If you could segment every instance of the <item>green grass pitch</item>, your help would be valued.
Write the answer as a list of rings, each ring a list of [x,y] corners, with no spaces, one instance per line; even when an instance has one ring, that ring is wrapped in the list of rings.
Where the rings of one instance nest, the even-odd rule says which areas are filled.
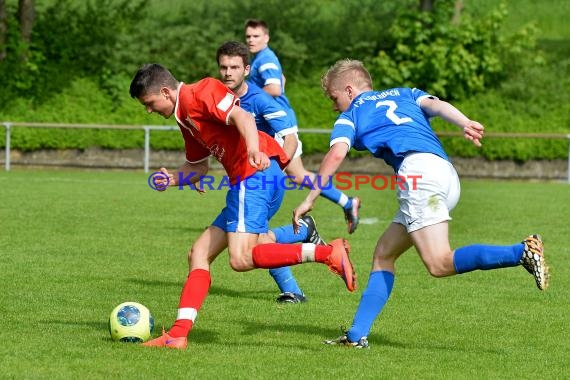
[[[492,271],[480,271],[444,279],[431,278],[412,249],[399,260],[395,286],[389,303],[376,322],[369,338],[371,350],[352,350],[322,345],[323,339],[337,337],[341,325],[349,325],[367,279],[376,240],[392,218],[396,208],[394,192],[363,188],[356,193],[363,199],[362,223],[354,235],[347,236],[341,209],[321,198],[313,213],[324,238],[349,237],[360,286],[353,295],[346,291],[342,282],[321,265],[307,264],[292,269],[310,301],[306,304],[281,306],[274,302],[278,290],[265,270],[237,273],[229,268],[226,252],[212,266],[213,284],[190,337],[188,350],[148,349],[136,345],[112,342],[107,331],[107,317],[115,305],[130,299],[144,304],[153,312],[158,333],[163,324],[167,329],[175,318],[180,290],[187,273],[186,253],[193,241],[214,218],[224,203],[225,191],[210,191],[203,196],[191,190],[157,193],[147,186],[147,175],[142,172],[37,170],[18,170],[0,173],[0,264],[2,284],[0,300],[0,378],[13,379],[126,378],[130,379],[283,378],[489,379],[560,378],[568,377],[569,329],[570,250],[568,240],[570,205],[570,188],[568,184],[463,180],[461,199],[449,228],[453,248],[471,243],[512,244],[537,231],[544,236],[546,258],[551,267],[551,286],[546,292],[537,291],[532,278],[521,267]],[[292,210],[306,193],[296,190],[290,191],[272,226],[289,223]]]

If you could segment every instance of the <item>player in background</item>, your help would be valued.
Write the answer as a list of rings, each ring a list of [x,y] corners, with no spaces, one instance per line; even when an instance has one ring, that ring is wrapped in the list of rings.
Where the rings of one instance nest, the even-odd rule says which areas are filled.
[[[272,97],[254,84],[245,82],[245,78],[249,73],[249,53],[247,48],[242,42],[230,41],[221,45],[217,51],[216,56],[221,81],[240,98],[240,107],[253,115],[256,123],[257,129],[284,142],[282,147],[289,157],[293,157],[297,147],[296,128],[292,124],[288,115],[281,105]],[[274,279],[281,292],[277,299],[278,303],[298,303],[307,301],[305,295],[298,285],[290,267],[269,269],[270,274]],[[278,243],[292,243],[299,242],[299,234],[294,234],[290,228],[276,228],[269,231],[270,237]],[[309,228],[310,233],[306,242],[322,245],[326,244],[319,236],[314,220],[310,215],[306,215],[299,221]]]
[[[279,104],[287,111],[295,129],[298,129],[296,116],[285,94],[285,80],[280,62],[275,54],[269,47],[269,28],[263,20],[250,19],[245,22],[245,36],[248,49],[253,56],[248,81],[255,84],[274,97]],[[349,197],[332,185],[321,190],[320,195],[343,208],[349,235],[355,231],[359,222],[360,199],[356,197]],[[316,179],[315,174],[305,170],[301,157],[302,153],[302,143],[298,138],[297,132],[295,134],[298,144],[295,154],[291,157],[291,161],[286,170],[287,174],[294,177],[297,184],[301,184],[304,178]]]
[[[195,183],[209,171],[209,155],[214,156],[225,169],[231,185],[227,193],[225,206],[209,227],[195,241],[188,253],[189,272],[181,293],[176,321],[169,331],[157,338],[146,342],[144,346],[161,346],[179,349],[187,348],[187,337],[211,285],[210,265],[221,252],[228,248],[230,266],[236,271],[246,271],[257,268],[269,269],[311,262],[323,263],[342,278],[349,292],[356,290],[356,278],[349,256],[348,241],[338,238],[328,245],[302,244],[274,244],[267,233],[269,221],[280,207],[285,189],[280,184],[284,177],[283,170],[289,160],[284,151],[273,138],[257,130],[253,117],[239,106],[239,99],[220,81],[210,77],[191,84],[180,83],[166,68],[157,64],[146,64],[138,70],[130,84],[130,96],[139,100],[148,113],[155,112],[169,119],[173,114],[184,139],[186,160],[178,170],[179,176],[172,174],[165,168],[161,168],[162,178],[156,178],[156,185],[163,190],[169,187]],[[301,224],[300,232],[305,240],[308,236],[308,228]]]
[[[326,179],[333,175],[351,148],[370,151],[377,158],[384,159],[405,182],[405,187],[396,189],[399,208],[392,222],[378,240],[373,257],[372,268],[367,286],[362,295],[350,329],[337,339],[324,342],[330,344],[340,344],[358,348],[368,347],[367,337],[375,320],[389,298],[394,282],[396,260],[413,245],[430,274],[435,277],[445,277],[477,270],[487,270],[522,265],[534,278],[538,289],[543,290],[548,287],[549,274],[543,253],[543,245],[539,235],[530,235],[520,243],[504,246],[476,244],[451,250],[448,234],[449,213],[456,205],[460,196],[460,183],[456,172],[429,122],[429,118],[438,116],[462,129],[466,139],[480,147],[485,128],[481,124],[468,118],[452,105],[418,89],[402,88],[374,91],[370,74],[360,61],[346,59],[339,61],[330,68],[322,78],[322,87],[340,115],[336,120],[330,139],[330,149],[321,164],[318,174]],[[319,194],[315,188],[294,211],[294,222],[311,209]]]

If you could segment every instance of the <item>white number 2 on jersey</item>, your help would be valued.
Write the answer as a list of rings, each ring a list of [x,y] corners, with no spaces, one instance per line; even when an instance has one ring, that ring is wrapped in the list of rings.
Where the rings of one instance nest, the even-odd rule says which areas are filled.
[[[402,118],[398,117],[395,113],[396,108],[397,110],[397,103],[391,100],[383,100],[385,101],[380,101],[376,103],[376,108],[378,108],[382,106],[384,106],[388,107],[387,111],[386,112],[386,117],[391,120],[394,124],[399,125],[407,122],[411,122],[412,120],[411,118],[407,117]]]

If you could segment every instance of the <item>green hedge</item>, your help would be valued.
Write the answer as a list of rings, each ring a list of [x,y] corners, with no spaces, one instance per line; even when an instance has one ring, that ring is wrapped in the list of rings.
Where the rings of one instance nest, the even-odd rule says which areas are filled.
[[[517,96],[518,88],[525,81],[530,87],[541,78],[532,79],[532,72],[519,81],[455,104],[468,115],[484,124],[488,132],[535,133],[568,133],[570,122],[569,93],[560,91],[558,97],[563,104],[546,102],[544,92],[558,86],[562,88],[567,85],[568,79],[554,80],[552,75],[549,88],[541,87],[527,93],[526,98]],[[148,115],[140,104],[126,95],[117,102],[111,102],[90,80],[80,79],[67,90],[53,97],[50,102],[36,108],[22,99],[13,103],[10,114],[0,114],[0,121],[71,123],[92,124],[96,119],[96,123],[140,125],[174,125],[172,120],[167,120],[155,115]],[[93,146],[109,149],[144,148],[144,131],[124,130],[36,128],[13,127],[11,135],[11,148],[29,152],[38,149],[85,149]],[[442,142],[451,156],[468,157],[480,156],[490,159],[508,159],[522,161],[533,159],[568,159],[568,141],[562,140],[495,138],[485,137],[482,149],[477,149],[461,137],[443,137]],[[305,79],[288,86],[287,92],[297,113],[300,128],[331,128],[336,116],[332,111],[331,104],[324,96],[318,85],[318,78]],[[181,137],[177,131],[152,131],[151,149],[181,150]],[[321,134],[302,134],[304,150],[307,154],[328,151],[328,136]],[[435,131],[458,131],[455,127],[435,118],[433,124]],[[5,147],[5,134],[0,132],[0,147]],[[352,152],[356,156],[361,154]]]
[[[508,81],[500,87],[467,99],[453,103],[466,114],[484,124],[488,132],[527,133],[570,133],[570,58],[558,58],[544,67],[528,69],[515,80]],[[148,115],[139,103],[128,96],[129,79],[125,78],[116,84],[125,90],[120,98],[113,100],[90,79],[78,79],[62,92],[54,95],[49,101],[37,106],[27,99],[16,99],[0,112],[0,121],[27,121],[59,123],[153,125],[174,125],[173,120],[166,120],[156,115]],[[144,144],[144,135],[142,131],[82,129],[62,129],[26,128],[14,127],[12,131],[12,148],[25,151],[40,149],[64,149],[69,148],[84,149],[94,146],[111,149],[143,148]],[[446,138],[441,140],[451,156],[469,157],[480,156],[490,159],[508,159],[522,161],[533,159],[568,159],[568,141],[561,140],[485,138],[481,149],[477,149],[460,137]],[[300,128],[331,128],[336,116],[329,101],[320,90],[319,76],[288,79],[287,93],[297,114]],[[152,149],[180,150],[181,144],[179,132],[152,131],[151,145]],[[328,136],[321,134],[303,134],[304,151],[308,154],[328,150]],[[433,126],[436,131],[458,131],[455,127],[435,118]],[[5,134],[0,132],[0,147],[5,147]]]
[[[287,74],[287,93],[297,114],[300,128],[331,128],[336,116],[320,88],[320,75],[335,59],[347,57],[363,59],[371,70],[376,87],[409,85],[422,87],[445,100],[449,99],[470,117],[484,124],[488,132],[547,133],[570,133],[570,47],[566,21],[553,16],[560,3],[553,0],[537,5],[530,0],[520,1],[516,9],[518,17],[508,30],[501,29],[507,9],[490,0],[466,4],[461,29],[447,23],[455,1],[439,0],[434,15],[401,12],[417,4],[417,0],[407,0],[395,3],[366,0],[352,3],[340,0],[286,1],[288,6],[282,7],[283,0],[180,1],[180,12],[173,13],[158,0],[92,0],[78,3],[71,0],[54,0],[39,7],[29,61],[24,66],[16,53],[23,47],[17,36],[15,1],[9,4],[8,59],[0,62],[0,121],[96,124],[173,125],[174,121],[147,114],[128,94],[130,78],[141,62],[156,61],[167,65],[182,81],[189,82],[205,75],[217,76],[213,51],[225,39],[243,39],[242,20],[253,15],[266,19],[272,27],[271,45],[282,59]],[[143,147],[143,131],[16,128],[12,132],[12,148],[22,150],[100,147],[110,149]],[[477,149],[461,137],[441,139],[449,155],[467,157],[480,156],[490,159],[564,159],[568,157],[567,140],[485,138],[482,149]],[[152,149],[178,150],[182,147],[179,133],[152,131]],[[320,134],[303,134],[305,153],[322,152],[328,150],[328,136]],[[549,39],[534,38],[544,34],[530,26],[521,28],[520,16],[550,28]],[[454,127],[436,119],[433,124],[435,131],[455,131]],[[485,80],[470,90],[466,84],[479,82],[485,73]],[[5,146],[4,133],[0,133],[0,146]],[[187,36],[192,36],[192,44],[185,43]],[[350,33],[345,33],[347,25],[351,25]],[[181,49],[166,49],[176,45]]]
[[[11,133],[11,148],[24,151],[31,151],[41,149],[86,149],[90,147],[99,147],[107,149],[135,149],[144,147],[144,132],[135,130],[80,129],[36,128],[13,127]],[[568,159],[568,140],[562,139],[508,138],[488,137],[484,139],[482,148],[477,148],[461,137],[442,137],[441,141],[450,156],[471,157],[481,156],[491,160],[505,159],[521,161],[526,161],[532,159]],[[176,131],[151,131],[151,148],[162,150],[180,150],[182,146],[181,135]],[[302,133],[303,149],[306,154],[328,151],[328,135],[308,133]],[[0,137],[0,146],[5,147],[5,137],[3,133]],[[361,155],[357,152],[352,152],[353,157]]]

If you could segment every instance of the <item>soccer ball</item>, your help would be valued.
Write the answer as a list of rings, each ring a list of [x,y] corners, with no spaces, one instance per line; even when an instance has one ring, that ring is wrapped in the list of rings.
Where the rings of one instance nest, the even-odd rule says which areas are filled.
[[[141,343],[151,338],[154,327],[154,320],[147,307],[137,302],[124,302],[114,308],[110,315],[108,325],[111,338],[115,341]]]

